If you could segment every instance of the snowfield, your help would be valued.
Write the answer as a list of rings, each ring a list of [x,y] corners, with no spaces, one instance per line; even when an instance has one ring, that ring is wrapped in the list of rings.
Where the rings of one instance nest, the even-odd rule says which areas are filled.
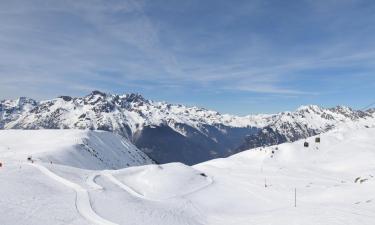
[[[109,132],[101,131],[77,130],[0,130],[0,153],[3,158],[23,161],[30,156],[35,160],[40,160],[44,162],[54,163],[86,169],[118,169],[131,166],[136,166],[154,163],[148,156],[138,149],[126,139],[118,135]]]
[[[171,164],[145,166],[141,167],[135,167],[118,171],[115,172],[115,177],[121,181],[139,192],[143,196],[148,199],[158,200],[162,200],[185,195],[192,193],[204,188],[212,183],[212,179],[201,172],[183,164],[179,163],[169,163]]]
[[[137,151],[129,151],[140,160],[137,167],[122,168],[129,160],[120,163],[114,159],[122,159],[115,146],[124,146],[115,136],[111,139],[102,137],[110,134],[105,132],[79,131],[59,131],[55,133],[48,131],[0,131],[0,161],[4,163],[0,170],[0,223],[5,225],[24,224],[149,224],[171,225],[188,224],[194,225],[205,224],[221,225],[236,224],[315,225],[319,224],[334,225],[374,225],[375,218],[375,128],[357,124],[344,126],[320,135],[321,143],[315,143],[315,137],[308,138],[309,147],[304,147],[305,140],[250,150],[225,158],[208,161],[191,167],[180,163],[172,163],[160,165],[148,165],[151,161],[142,161],[142,156],[137,156]],[[84,140],[100,155],[107,155],[99,160],[77,147],[77,140]],[[33,164],[25,158],[31,153],[36,160]]]

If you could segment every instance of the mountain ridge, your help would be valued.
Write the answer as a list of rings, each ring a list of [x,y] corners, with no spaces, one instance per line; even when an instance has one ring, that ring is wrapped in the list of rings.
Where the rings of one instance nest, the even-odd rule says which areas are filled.
[[[176,161],[193,164],[214,158],[228,156],[247,149],[292,141],[311,136],[330,130],[338,124],[349,122],[374,118],[375,111],[371,110],[363,111],[355,110],[345,106],[339,106],[327,109],[314,105],[301,106],[294,112],[283,112],[275,114],[263,114],[240,116],[225,114],[195,106],[190,107],[179,104],[172,104],[145,99],[142,95],[133,93],[118,95],[93,90],[90,94],[80,97],[60,96],[51,100],[39,101],[24,97],[16,100],[0,100],[0,129],[85,129],[110,131],[118,134],[128,139],[157,162],[163,163]]]

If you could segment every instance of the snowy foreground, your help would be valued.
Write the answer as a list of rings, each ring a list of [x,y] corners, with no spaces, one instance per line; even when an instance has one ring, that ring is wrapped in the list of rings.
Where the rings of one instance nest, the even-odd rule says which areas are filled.
[[[115,170],[110,170],[133,165],[149,164],[153,162],[148,159],[133,146],[105,132],[69,131],[17,131],[0,131],[0,161],[4,164],[0,169],[0,225],[26,224],[153,224],[167,225],[190,224],[194,225],[203,224],[257,224],[314,225],[321,224],[334,225],[375,224],[375,128],[338,128],[320,136],[321,143],[314,143],[315,137],[308,139],[310,146],[305,148],[302,141],[246,151],[228,158],[209,161],[191,167],[178,163],[159,165],[146,165]],[[85,139],[97,157],[87,154],[87,149],[76,148]],[[26,161],[26,157],[33,154],[34,163]],[[297,208],[295,204],[295,188],[297,192]],[[45,132],[42,136],[32,132]],[[50,141],[41,138],[48,135]],[[128,160],[121,160],[124,156]]]

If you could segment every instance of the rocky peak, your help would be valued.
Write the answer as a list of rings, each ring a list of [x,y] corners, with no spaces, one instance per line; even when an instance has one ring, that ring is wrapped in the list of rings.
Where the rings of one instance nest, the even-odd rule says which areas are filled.
[[[313,112],[314,113],[320,113],[322,110],[322,108],[316,105],[303,105],[305,106],[300,106],[297,110],[297,112],[300,112],[305,113],[305,112],[309,113]]]
[[[108,97],[112,96],[110,95],[105,93],[97,90],[94,90],[88,95],[83,98],[84,104],[96,105],[97,103],[102,102],[102,103],[106,101]]]
[[[95,90],[91,92],[88,96],[93,96],[98,95],[104,97],[108,96],[107,95],[107,94],[98,90]]]
[[[354,110],[352,108],[345,106],[340,105],[332,108],[331,109],[332,111],[341,113],[342,114],[348,114],[353,112]]]
[[[367,113],[359,110],[353,110],[352,108],[345,106],[337,106],[328,110],[342,115],[346,117],[346,118],[355,119],[363,118],[364,117],[369,116],[371,115]]]
[[[64,99],[63,100],[68,102],[72,100],[73,98],[69,96],[59,96],[58,98]]]
[[[28,108],[36,106],[39,103],[33,99],[25,97],[21,97],[15,100],[4,100],[0,101],[1,108],[8,109],[17,109],[21,110],[25,108]]]
[[[143,102],[148,103],[148,99],[147,101],[141,94],[135,93],[129,93],[131,94],[127,94],[123,96],[123,99],[128,102],[133,102],[138,103]]]

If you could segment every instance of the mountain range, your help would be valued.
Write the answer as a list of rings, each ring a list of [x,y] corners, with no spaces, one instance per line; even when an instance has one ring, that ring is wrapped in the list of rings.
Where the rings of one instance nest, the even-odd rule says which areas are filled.
[[[95,91],[86,96],[80,97],[61,96],[51,100],[39,101],[24,97],[13,100],[0,100],[0,129],[82,129],[110,131],[120,135],[129,140],[157,163],[180,162],[190,165],[220,157],[225,157],[248,149],[295,141],[325,132],[343,123],[363,121],[371,121],[375,116],[375,111],[371,109],[364,111],[356,110],[343,106],[339,106],[332,108],[324,108],[314,105],[302,106],[293,112],[283,112],[275,114],[265,114],[242,116],[229,115],[197,107],[190,107],[178,104],[171,104],[149,100],[138,94],[129,94],[119,95]]]

